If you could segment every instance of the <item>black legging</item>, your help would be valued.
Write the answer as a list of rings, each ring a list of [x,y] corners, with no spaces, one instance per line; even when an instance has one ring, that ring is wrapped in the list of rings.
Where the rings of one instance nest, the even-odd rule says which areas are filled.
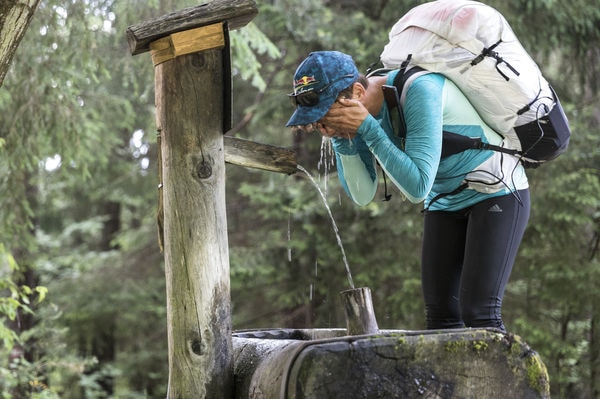
[[[424,218],[424,234],[422,252],[422,287],[424,296],[428,329],[439,329],[469,327],[494,327],[506,331],[501,316],[501,308],[504,293],[523,234],[529,218],[530,206],[529,190],[521,190],[516,193],[488,199],[466,209],[454,212],[438,211],[426,211]]]

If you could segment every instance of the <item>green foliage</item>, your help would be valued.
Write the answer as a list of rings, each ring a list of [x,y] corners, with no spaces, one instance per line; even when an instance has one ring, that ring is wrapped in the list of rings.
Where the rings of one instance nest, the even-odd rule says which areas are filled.
[[[65,3],[50,0],[42,2],[0,92],[0,106],[4,116],[0,122],[0,171],[0,187],[4,193],[0,210],[0,242],[5,241],[7,252],[39,273],[51,299],[36,308],[34,327],[16,335],[28,358],[2,371],[8,374],[2,392],[26,392],[34,397],[56,393],[60,398],[107,397],[108,386],[148,397],[164,397],[165,388],[166,348],[164,313],[164,285],[153,222],[156,187],[154,150],[153,125],[152,63],[147,60],[127,56],[124,32],[128,11],[136,20],[157,11],[146,6],[130,8],[123,2],[106,1]],[[109,339],[132,352],[125,357],[99,344]],[[154,267],[131,268],[126,259],[138,256],[135,265],[144,266],[146,261],[153,262]],[[8,341],[0,351],[0,358],[7,359],[13,345]],[[132,329],[145,332],[141,338],[129,339]],[[135,304],[142,298],[143,306],[119,306],[118,302]],[[8,283],[16,284],[15,275],[3,275]],[[20,311],[26,310],[26,302],[21,299]],[[144,368],[131,362],[148,363]],[[139,276],[144,282],[135,282],[134,276]]]
[[[15,391],[21,387],[26,387],[27,396],[22,396],[33,399],[59,399],[60,397],[55,391],[43,382],[44,375],[37,365],[22,360],[11,364],[9,368],[0,368],[0,390],[2,399],[11,399],[22,394]]]
[[[11,254],[6,252],[4,245],[0,243],[0,291],[4,294],[0,298],[0,337],[5,348],[11,348],[16,344],[21,342],[21,337],[13,330],[7,326],[6,321],[15,321],[19,313],[33,313],[30,306],[34,297],[37,304],[43,301],[47,293],[47,288],[43,286],[32,287],[25,285],[19,285],[13,280],[12,276],[19,271],[19,266]]]
[[[12,277],[19,272],[19,266],[13,256],[6,252],[5,246],[0,243],[0,294],[0,338],[4,346],[0,347],[0,354],[9,359],[6,367],[0,365],[0,390],[5,398],[11,398],[9,393],[26,385],[34,393],[31,397],[50,398],[55,397],[45,384],[38,380],[43,376],[39,369],[39,365],[30,363],[23,359],[15,356],[31,337],[30,332],[19,333],[9,326],[18,323],[23,316],[33,314],[32,307],[43,301],[47,293],[47,288],[42,286],[31,287],[17,284]],[[12,349],[9,353],[1,348]]]
[[[272,59],[275,59],[281,56],[279,49],[258,29],[254,23],[250,23],[242,29],[236,31],[232,31],[230,35],[230,42],[235,55],[232,61],[232,75],[239,74],[242,80],[251,80],[253,85],[261,91],[266,90],[266,83],[260,73],[261,64],[256,55],[265,55]]]

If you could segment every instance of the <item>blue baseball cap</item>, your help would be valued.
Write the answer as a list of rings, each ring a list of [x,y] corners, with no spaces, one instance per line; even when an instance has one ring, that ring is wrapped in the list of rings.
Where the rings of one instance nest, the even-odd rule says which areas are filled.
[[[293,87],[294,91],[287,95],[296,100],[296,109],[285,126],[291,126],[306,125],[317,122],[326,114],[342,91],[358,80],[359,72],[351,56],[338,51],[319,51],[310,53],[308,57],[298,66],[294,76]]]

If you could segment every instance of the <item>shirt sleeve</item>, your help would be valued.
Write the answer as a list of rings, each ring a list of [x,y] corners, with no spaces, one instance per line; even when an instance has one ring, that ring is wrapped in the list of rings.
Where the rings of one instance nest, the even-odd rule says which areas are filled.
[[[377,189],[377,174],[375,164],[375,159],[362,138],[357,135],[352,140],[335,137],[331,139],[335,153],[338,176],[345,191],[354,202],[359,205],[365,205],[372,201]]]
[[[438,75],[428,74],[417,79],[412,83],[407,92],[404,108],[404,113],[407,129],[404,151],[394,144],[375,118],[371,116],[365,119],[359,128],[358,133],[393,182],[411,202],[416,203],[423,201],[432,188],[440,161],[442,140],[444,85],[444,79]],[[352,178],[346,173],[346,180]]]
[[[444,78],[435,74],[429,74],[418,78],[411,85],[408,90],[404,107],[404,115],[407,127],[404,151],[390,137],[376,118],[370,115],[364,120],[353,139],[331,138],[336,155],[338,175],[344,190],[357,205],[366,205],[374,198],[377,188],[376,159],[398,189],[412,202],[417,203],[423,201],[432,188],[438,168],[441,155],[443,120]]]

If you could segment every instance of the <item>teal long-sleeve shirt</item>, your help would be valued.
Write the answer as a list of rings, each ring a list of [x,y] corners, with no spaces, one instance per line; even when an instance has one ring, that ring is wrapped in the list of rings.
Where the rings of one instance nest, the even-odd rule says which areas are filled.
[[[430,210],[456,210],[464,208],[491,196],[496,196],[527,187],[527,180],[523,168],[515,157],[490,150],[469,150],[441,159],[442,130],[480,138],[485,142],[502,145],[503,139],[483,122],[473,107],[453,83],[441,75],[432,73],[418,77],[408,88],[403,107],[407,130],[404,151],[400,145],[400,141],[390,125],[389,111],[385,103],[377,116],[368,116],[360,126],[354,139],[333,138],[332,143],[336,155],[338,174],[346,193],[359,205],[366,205],[373,199],[377,188],[377,171],[375,161],[377,160],[393,182],[410,201],[416,203],[423,201]],[[456,194],[443,196],[432,203],[432,199],[451,192],[464,183],[468,183],[468,188]],[[397,71],[388,74],[387,84],[391,85]]]

